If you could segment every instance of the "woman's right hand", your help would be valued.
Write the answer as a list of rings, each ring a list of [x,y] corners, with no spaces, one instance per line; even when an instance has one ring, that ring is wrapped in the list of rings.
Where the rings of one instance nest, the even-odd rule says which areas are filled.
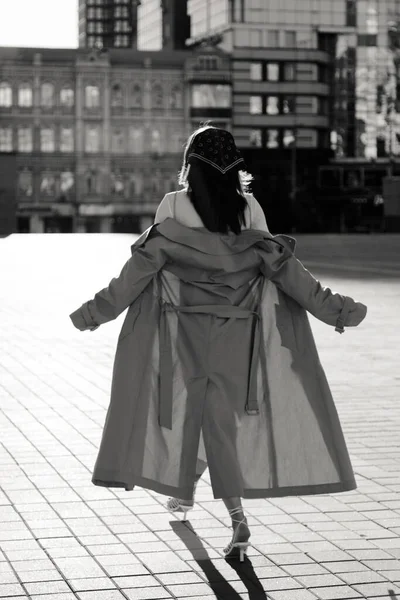
[[[365,319],[368,310],[366,305],[360,302],[355,302],[355,306],[353,310],[349,312],[349,313],[346,319],[345,326],[351,327],[357,326]]]

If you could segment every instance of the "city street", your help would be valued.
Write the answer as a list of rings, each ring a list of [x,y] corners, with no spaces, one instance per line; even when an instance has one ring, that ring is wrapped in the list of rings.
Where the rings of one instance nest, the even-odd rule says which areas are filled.
[[[309,316],[323,365],[334,396],[355,471],[358,490],[340,494],[243,501],[253,544],[244,563],[224,560],[222,550],[231,539],[230,520],[222,500],[213,500],[208,471],[198,485],[195,509],[188,514],[188,523],[182,523],[163,507],[167,497],[136,487],[132,492],[96,487],[90,481],[108,405],[114,352],[123,316],[93,332],[80,332],[73,327],[68,315],[118,275],[137,236],[104,234],[16,234],[0,240],[0,435],[0,598],[31,598],[35,600],[151,600],[173,598],[200,600],[207,598],[259,600],[346,600],[362,598],[400,600],[400,235],[296,235],[299,257],[322,284],[368,305],[367,319],[357,328],[348,328],[343,334]]]

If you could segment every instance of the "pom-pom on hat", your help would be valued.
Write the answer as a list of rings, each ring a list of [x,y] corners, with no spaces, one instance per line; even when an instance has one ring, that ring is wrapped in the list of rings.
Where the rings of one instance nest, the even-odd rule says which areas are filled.
[[[202,161],[217,169],[223,174],[232,169],[240,170],[245,168],[245,162],[237,146],[231,133],[225,130],[218,128],[208,128],[195,136],[191,143],[187,156],[187,163],[192,164],[197,161]]]

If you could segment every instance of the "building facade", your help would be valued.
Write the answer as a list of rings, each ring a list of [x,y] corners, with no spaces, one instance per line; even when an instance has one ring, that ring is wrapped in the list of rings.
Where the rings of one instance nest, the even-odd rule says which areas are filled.
[[[398,74],[400,61],[399,53],[393,52],[393,44],[399,49],[400,15],[400,3],[396,0],[300,0],[295,3],[287,0],[188,0],[188,11],[191,21],[191,37],[188,45],[214,37],[222,48],[232,53],[233,66],[234,129],[243,143],[269,148],[290,145],[295,137],[299,146],[316,147],[331,147],[337,157],[354,157],[373,159],[400,152],[400,122]]]
[[[16,152],[18,213],[19,230],[28,232],[59,231],[105,232],[114,231],[140,232],[148,227],[164,194],[178,188],[177,175],[181,165],[184,143],[193,127],[210,118],[230,129],[231,124],[229,56],[220,51],[218,69],[211,74],[215,83],[210,84],[207,68],[208,50],[147,52],[113,49],[107,52],[87,49],[72,50],[0,48],[0,152]],[[219,101],[213,110],[203,100],[205,91],[224,97],[223,107]]]
[[[188,12],[191,22],[191,36],[187,44],[191,47],[208,40],[232,55],[233,132],[260,182],[260,199],[274,197],[263,207],[273,213],[278,203],[282,208],[282,214],[289,214],[299,193],[311,197],[309,191],[320,180],[327,182],[333,173],[342,182],[340,192],[352,202],[352,190],[379,178],[378,190],[382,190],[382,176],[398,171],[397,165],[400,148],[400,3],[396,0],[319,0],[237,0],[188,0]],[[309,206],[309,218],[321,202],[316,194],[314,206]],[[286,220],[271,223],[278,229],[289,226]],[[336,169],[326,168],[326,165],[337,165]]]
[[[79,28],[79,47],[85,47],[110,48],[137,48],[137,11],[141,0],[79,0],[78,10]]]
[[[138,8],[137,15],[137,29],[138,49],[143,50],[159,50],[163,49],[176,50],[181,50],[186,48],[186,41],[190,36],[190,21],[187,11],[187,0],[142,0]]]

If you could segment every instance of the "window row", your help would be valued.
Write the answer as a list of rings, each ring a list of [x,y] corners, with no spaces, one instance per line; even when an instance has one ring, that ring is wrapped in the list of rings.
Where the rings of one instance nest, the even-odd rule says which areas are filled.
[[[191,87],[191,106],[194,108],[231,108],[231,86],[224,84],[193,84]]]
[[[148,137],[141,127],[131,126],[127,128],[114,127],[111,133],[110,149],[113,154],[140,154],[147,151],[157,154],[161,154],[167,151],[177,153],[181,151],[183,142],[180,132],[175,132],[166,140],[159,129],[152,129]],[[39,148],[41,152],[54,152],[58,151],[70,153],[75,151],[74,128],[61,126],[59,130],[59,134],[56,140],[56,129],[52,127],[42,127],[39,131]],[[0,151],[9,152],[15,149],[19,152],[33,152],[35,146],[33,128],[28,126],[17,127],[16,136],[16,143],[13,142],[13,131],[11,127],[0,127]],[[103,151],[102,134],[102,126],[86,124],[84,131],[84,151],[88,153],[98,153]]]
[[[122,20],[115,20],[111,29],[109,25],[106,26],[103,22],[99,21],[97,22],[89,21],[87,25],[87,33],[92,34],[104,34],[102,33],[111,34],[114,32],[122,32],[131,33],[131,27],[128,21]]]
[[[304,129],[298,128],[297,131],[292,128],[260,128],[250,130],[248,143],[249,142],[250,146],[271,149],[277,149],[292,148],[296,146],[304,148],[315,148],[320,146],[325,147],[325,132],[312,129]]]
[[[153,83],[151,90],[151,99],[152,107],[158,109],[182,109],[183,105],[182,91],[180,85],[174,85],[166,94],[161,83]],[[128,95],[128,105],[132,108],[141,108],[143,104],[143,89],[140,83],[134,83],[127,91],[120,83],[113,83],[111,90],[111,108],[121,108],[125,105],[124,96]],[[101,95],[99,85],[86,85],[84,91],[84,100],[85,108],[92,109],[98,109],[101,105]],[[33,89],[31,84],[21,82],[16,91],[16,97],[17,105],[21,107],[33,107]],[[40,88],[40,106],[44,108],[53,108],[56,103],[56,93],[55,86],[51,83],[43,83]],[[10,84],[6,82],[0,82],[0,107],[11,107],[13,103],[13,90]],[[59,105],[70,108],[74,106],[75,98],[75,91],[69,87],[63,87],[59,92]]]
[[[250,79],[254,81],[282,82],[289,81],[310,81],[324,83],[328,81],[329,72],[327,65],[313,63],[280,61],[281,62],[262,61],[250,62]]]
[[[249,113],[253,115],[263,115],[261,114],[274,115],[301,114],[328,115],[329,107],[329,103],[327,98],[318,96],[273,95],[253,95],[249,97]]]
[[[265,28],[239,28],[234,31],[235,39],[235,45],[242,47],[254,47],[258,48],[262,47],[277,48],[283,47],[290,48],[297,48],[300,42],[298,39],[297,32],[298,31],[292,30],[281,31],[276,29],[265,30]]]
[[[69,195],[74,191],[75,181],[75,176],[73,172],[69,171],[64,171],[60,173],[52,173],[47,171],[40,174],[40,182],[39,186],[40,194],[44,196],[60,196],[65,198],[59,198],[62,199],[67,200]],[[20,196],[24,196],[28,198],[32,197],[33,193],[33,174],[31,170],[27,169],[24,169],[18,172],[18,192]]]
[[[110,191],[117,196],[128,198],[142,194],[145,186],[150,187],[150,191],[156,193],[166,193],[175,189],[175,180],[158,170],[146,181],[145,174],[140,172],[121,173],[118,169],[110,174],[111,183]],[[75,174],[71,171],[54,172],[46,170],[40,173],[38,183],[40,196],[45,199],[64,201],[70,201],[75,191]],[[83,175],[83,194],[99,194],[104,192],[104,188],[107,184],[108,176],[101,173],[92,168]],[[27,199],[33,198],[34,176],[32,170],[24,168],[18,172],[18,195]]]
[[[86,13],[88,21],[95,19],[104,21],[111,20],[114,18],[124,18],[129,19],[130,15],[129,4],[121,4],[113,7],[109,6],[100,7],[100,6],[96,8],[92,6],[88,8]]]
[[[17,128],[16,133],[16,144],[13,143],[13,131],[11,127],[0,127],[0,151],[4,151],[9,152],[14,150],[15,147],[18,152],[33,152],[34,147],[33,132],[33,128],[28,126],[22,126]],[[42,127],[39,131],[39,147],[41,152],[56,152],[56,136],[54,127]],[[74,151],[74,128],[61,126],[59,129],[58,151],[70,153]]]
[[[27,83],[20,83],[15,91],[15,95],[16,104],[21,107],[33,107],[33,89],[31,84]],[[50,108],[54,106],[56,101],[56,97],[55,86],[50,83],[43,83],[40,88],[40,106],[44,108]],[[11,107],[14,103],[12,86],[6,82],[0,82],[0,107]],[[59,106],[70,107],[74,106],[74,90],[66,85],[59,92]]]
[[[124,34],[118,34],[113,37],[113,47],[127,48],[131,47],[130,35]],[[87,43],[88,47],[93,48],[102,48],[104,44],[103,43],[103,39],[102,35],[87,35]]]

